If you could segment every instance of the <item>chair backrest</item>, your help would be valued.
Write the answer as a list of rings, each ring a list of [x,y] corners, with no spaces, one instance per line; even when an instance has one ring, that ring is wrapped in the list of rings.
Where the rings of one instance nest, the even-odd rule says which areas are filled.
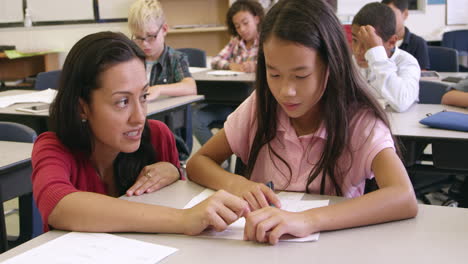
[[[466,53],[463,55],[468,55],[468,30],[458,30],[454,31],[444,32],[442,40],[442,44],[441,46],[455,49],[460,53]]]
[[[430,63],[430,69],[433,70],[443,72],[458,72],[458,54],[457,50],[451,48],[432,46],[428,46],[428,51]]]
[[[348,25],[343,25],[343,27],[347,41],[351,48],[352,42],[352,34],[351,27],[352,29],[351,25],[347,24]]]
[[[177,50],[184,53],[188,56],[189,62],[189,66],[194,67],[207,67],[206,62],[206,52],[203,50],[198,49],[194,48],[182,48]]]
[[[442,97],[446,92],[449,85],[444,83],[434,81],[430,81],[420,80],[419,85],[419,103],[422,104],[440,104],[441,102]]]
[[[50,88],[54,89],[58,89],[58,85],[60,77],[61,71],[62,70],[54,70],[56,71],[42,72],[37,75],[34,87],[35,90],[44,90]]]
[[[0,121],[0,140],[5,141],[11,141],[22,142],[33,143],[35,140],[37,136],[36,132],[31,128],[27,126],[21,124],[10,122],[6,122]]]

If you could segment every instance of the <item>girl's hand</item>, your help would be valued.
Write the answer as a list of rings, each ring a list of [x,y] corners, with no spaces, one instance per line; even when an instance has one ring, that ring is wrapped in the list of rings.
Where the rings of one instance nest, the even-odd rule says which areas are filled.
[[[256,68],[256,63],[253,61],[246,61],[241,64],[241,71],[249,73],[254,72],[255,72]]]
[[[285,234],[289,234],[298,237],[304,237],[314,232],[315,232],[308,224],[304,212],[290,212],[271,207],[267,207],[249,214],[246,218],[246,222],[244,232],[244,240],[250,240],[265,243],[276,244],[281,236]]]
[[[230,63],[229,65],[229,69],[233,71],[242,71],[242,64],[234,63]]]
[[[235,184],[233,188],[230,191],[234,194],[242,198],[248,202],[251,212],[272,205],[280,209],[281,205],[280,200],[274,192],[264,184],[255,182],[242,178],[241,182]]]
[[[170,184],[179,179],[180,176],[179,171],[172,163],[166,162],[158,162],[151,165],[145,166],[140,173],[136,181],[133,186],[129,188],[126,192],[127,196],[140,195],[144,193],[148,193],[153,192],[162,188]]]
[[[183,225],[184,234],[191,235],[197,235],[209,227],[219,232],[224,230],[232,223],[241,217],[247,215],[250,211],[247,202],[225,191],[221,190],[202,202],[191,208],[184,210],[184,215],[182,219],[184,220]]]

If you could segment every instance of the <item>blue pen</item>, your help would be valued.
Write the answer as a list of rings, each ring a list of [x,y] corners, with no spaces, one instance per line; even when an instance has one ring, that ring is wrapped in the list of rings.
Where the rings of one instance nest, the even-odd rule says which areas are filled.
[[[270,181],[264,184],[273,191],[274,191],[274,185],[272,181]]]
[[[268,181],[270,182],[265,183],[266,186],[273,191],[274,191],[274,185],[272,181]],[[276,207],[275,205],[270,203],[269,205],[272,207]]]

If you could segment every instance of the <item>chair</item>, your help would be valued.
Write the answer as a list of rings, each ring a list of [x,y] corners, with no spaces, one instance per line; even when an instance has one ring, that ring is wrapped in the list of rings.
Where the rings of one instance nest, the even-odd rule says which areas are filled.
[[[203,67],[203,68],[207,67],[206,62],[206,53],[204,50],[193,48],[182,48],[177,50],[184,53],[188,56],[189,62],[189,66],[192,67]]]
[[[428,46],[428,50],[430,65],[431,70],[443,72],[459,72],[458,63],[458,54],[457,50],[451,48],[432,46]]]
[[[56,70],[54,71],[44,72],[38,73],[35,83],[34,88],[36,90],[44,90],[50,88],[54,89],[58,89],[59,80],[60,78],[61,70]]]
[[[442,42],[441,46],[455,49],[459,52],[459,56],[461,56],[468,57],[468,30],[455,30],[457,31],[453,31],[445,32],[443,35]],[[468,72],[468,68],[465,65],[459,64],[459,70],[464,72]]]
[[[344,32],[348,43],[351,48],[352,42],[352,34],[351,27],[352,29],[351,25],[347,24],[349,25],[343,25]]]
[[[443,35],[442,42],[441,46],[444,47],[456,49],[460,54],[465,56],[468,55],[468,30],[455,30],[457,31],[453,31],[445,32]]]
[[[442,97],[446,92],[449,85],[444,83],[434,81],[430,81],[420,80],[419,85],[419,103],[422,104],[440,104],[441,102]]]
[[[1,199],[0,214],[0,225],[1,237],[0,253],[29,240],[34,237],[40,235],[42,232],[42,222],[40,214],[34,202],[31,192],[25,195],[19,196],[19,219],[20,231],[19,236],[15,239],[7,237],[7,235],[4,214],[3,203],[11,198],[6,194],[7,192],[4,188],[11,188],[10,184],[9,186],[0,186],[0,195]],[[24,125],[10,122],[0,122],[0,140],[5,141],[28,142],[33,143],[37,136],[34,130]],[[30,179],[31,173],[31,164],[23,168],[5,172],[7,173],[1,175],[2,179],[2,183],[8,179],[18,179],[18,174],[22,174],[22,178]],[[31,187],[31,181],[27,187],[27,184],[17,184],[15,188],[19,188],[23,190]],[[9,193],[17,191],[8,190]]]

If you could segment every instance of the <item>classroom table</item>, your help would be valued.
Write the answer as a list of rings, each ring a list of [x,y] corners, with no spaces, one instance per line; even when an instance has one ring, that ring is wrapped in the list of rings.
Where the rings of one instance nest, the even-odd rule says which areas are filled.
[[[49,71],[54,70],[58,70],[59,66],[58,53],[50,53],[26,57],[14,59],[10,59],[2,52],[0,52],[0,81],[14,80],[23,79],[29,76],[36,75],[37,73]]]
[[[468,132],[464,132],[431,128],[419,123],[420,120],[424,118],[429,114],[434,114],[444,110],[464,113],[468,115],[468,109],[440,104],[414,104],[405,112],[398,113],[391,110],[387,110],[387,114],[389,118],[394,135],[400,137],[406,137],[430,139],[442,139],[453,140],[468,141]]]
[[[441,81],[445,78],[450,77],[464,78],[468,78],[468,72],[436,72],[438,73],[440,77],[438,79],[434,80],[429,80],[431,81],[435,81],[444,83],[449,85],[453,85],[455,83],[451,82]]]
[[[205,101],[208,103],[227,104],[232,105],[238,105],[244,101],[249,96],[253,90],[253,86],[255,81],[255,73],[244,73],[236,75],[220,76],[210,75],[211,69],[204,69],[204,70],[193,72],[191,76],[195,79],[197,86],[198,94],[205,95]]]
[[[307,263],[311,262],[323,264],[334,263],[379,264],[409,263],[466,263],[465,249],[468,242],[468,209],[442,207],[423,205],[418,205],[419,209],[417,218],[336,231],[322,232],[318,241],[301,243],[281,242],[274,246],[246,241],[212,239],[169,234],[145,234],[119,233],[118,236],[179,248],[177,252],[163,260],[159,263],[202,263],[206,264],[233,263],[268,263]],[[179,181],[157,192],[136,197],[124,198],[133,201],[182,208],[189,200],[202,191],[203,187],[189,181]],[[5,260],[67,233],[63,231],[51,231],[0,255],[0,261]],[[331,204],[340,202],[344,198],[306,194],[304,199],[329,199]]]
[[[148,118],[162,120],[160,121],[173,120],[180,120],[179,116],[183,117],[185,114],[185,110],[193,103],[201,101],[205,98],[201,95],[189,95],[191,96],[168,97],[164,97],[148,102],[147,113]],[[15,110],[20,107],[26,107],[40,104],[42,103],[23,103],[21,104],[15,104],[5,108],[0,108],[0,120],[21,123],[31,127],[39,134],[49,130],[49,126],[48,122],[49,112],[47,111],[40,113],[28,113]],[[7,90],[9,91],[0,92],[0,97],[5,96],[29,93],[39,91],[25,90]],[[171,130],[181,127],[175,122],[169,122],[168,126]],[[174,114],[177,118],[173,118]]]
[[[25,143],[5,141],[0,141],[0,195],[1,199],[0,206],[0,227],[1,229],[0,252],[2,252],[10,247],[20,244],[30,239],[38,234],[42,233],[42,229],[39,215],[34,211],[33,204],[31,176],[31,164],[30,162],[33,143]],[[18,196],[19,198],[20,233],[17,239],[8,243],[7,240],[4,214],[3,203]]]
[[[420,120],[431,114],[446,110],[468,114],[468,109],[439,104],[415,104],[406,111],[401,113],[393,112],[387,109],[387,113],[393,134],[403,143],[403,157],[418,197],[424,199],[424,194],[436,190],[440,190],[442,184],[452,182],[451,175],[468,175],[468,132],[439,129],[429,127],[419,123]],[[421,155],[423,150],[428,144],[431,144],[432,155]],[[460,206],[468,206],[462,197],[453,197],[449,196],[448,199],[454,199],[461,203]],[[423,160],[431,162],[420,162]]]

